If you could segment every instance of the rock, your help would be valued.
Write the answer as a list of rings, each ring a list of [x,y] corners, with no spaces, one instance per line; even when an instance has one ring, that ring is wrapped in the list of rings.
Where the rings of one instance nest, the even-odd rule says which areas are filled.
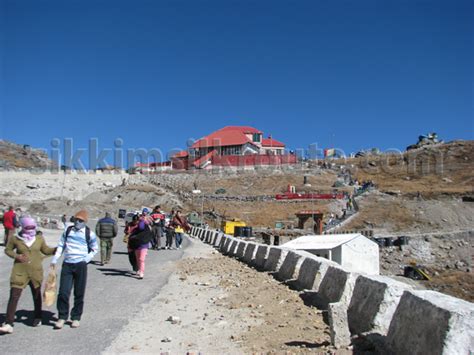
[[[442,181],[447,183],[451,183],[454,182],[450,179],[445,177],[445,178],[442,179]]]
[[[168,317],[167,321],[169,321],[173,324],[179,324],[181,321],[179,317],[175,316],[171,316],[169,317]]]

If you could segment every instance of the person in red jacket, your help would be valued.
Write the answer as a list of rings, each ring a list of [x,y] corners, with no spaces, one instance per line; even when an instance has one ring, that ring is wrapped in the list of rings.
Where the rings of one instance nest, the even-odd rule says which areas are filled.
[[[15,230],[19,225],[17,217],[14,211],[14,210],[13,206],[10,206],[8,211],[4,214],[3,219],[3,224],[5,229],[4,244],[6,246],[8,242],[8,239],[15,234]]]

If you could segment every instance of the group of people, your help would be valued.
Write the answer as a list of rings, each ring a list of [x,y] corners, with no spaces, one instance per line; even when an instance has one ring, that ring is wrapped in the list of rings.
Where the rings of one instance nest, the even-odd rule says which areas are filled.
[[[174,240],[177,249],[181,248],[184,233],[190,230],[190,227],[180,210],[173,211],[168,216],[162,211],[160,206],[156,206],[151,212],[146,208],[143,209],[141,214],[134,215],[132,221],[126,224],[124,232],[125,233],[124,240],[127,244],[129,260],[133,271],[139,279],[143,279],[145,270],[145,260],[149,249],[158,250],[162,249],[162,245],[161,238],[166,235],[166,241],[164,249],[172,249]]]
[[[79,328],[83,312],[87,278],[87,267],[98,251],[100,240],[101,256],[101,266],[111,261],[113,241],[118,232],[118,224],[108,213],[98,221],[94,232],[87,225],[89,218],[88,212],[84,210],[79,211],[72,217],[68,226],[65,222],[65,228],[56,247],[48,246],[34,218],[27,216],[17,218],[12,207],[4,214],[5,237],[5,253],[14,260],[10,281],[10,292],[5,321],[0,327],[0,333],[7,334],[13,333],[13,327],[17,305],[23,290],[28,286],[32,293],[34,304],[34,317],[32,325],[36,327],[42,324],[42,296],[41,289],[44,273],[42,263],[45,256],[53,256],[50,265],[50,272],[56,272],[56,266],[61,257],[63,257],[57,300],[58,319],[54,325],[55,329],[62,329],[70,316],[71,328]],[[162,212],[160,206],[156,206],[151,213],[148,209],[143,209],[142,213],[134,216],[132,221],[126,225],[124,242],[126,242],[133,271],[139,279],[143,279],[145,268],[145,259],[149,248],[159,249],[162,235],[166,235],[166,248],[170,250],[174,239],[176,248],[181,248],[184,232],[190,229],[185,217],[178,211],[173,211],[169,216]],[[74,288],[74,300],[72,310],[69,302],[71,293]],[[20,228],[19,232],[15,234],[16,228]]]

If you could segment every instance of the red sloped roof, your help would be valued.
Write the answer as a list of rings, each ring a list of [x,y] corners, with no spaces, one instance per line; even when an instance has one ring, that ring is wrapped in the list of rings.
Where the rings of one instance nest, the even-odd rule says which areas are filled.
[[[200,139],[193,144],[192,148],[198,148],[213,147],[222,146],[241,145],[252,142],[243,132],[239,130],[224,129],[212,133],[209,135]]]
[[[249,126],[227,126],[223,128],[218,131],[239,131],[245,134],[250,134],[257,133],[262,134],[263,132],[253,127]]]
[[[188,152],[186,150],[182,150],[184,151],[181,151],[173,155],[173,158],[184,158],[188,156]]]
[[[278,147],[276,148],[283,147],[284,149],[285,145],[285,144],[272,138],[265,138],[263,139],[262,140],[262,146],[265,147]]]

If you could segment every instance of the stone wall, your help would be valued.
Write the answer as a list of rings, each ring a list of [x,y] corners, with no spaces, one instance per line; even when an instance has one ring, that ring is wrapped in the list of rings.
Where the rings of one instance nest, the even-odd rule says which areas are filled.
[[[212,245],[225,255],[236,257],[252,267],[269,273],[279,280],[306,294],[306,299],[315,306],[328,311],[332,340],[335,346],[346,346],[361,338],[368,340],[377,339],[376,347],[383,353],[392,354],[474,354],[474,304],[433,291],[414,291],[412,287],[384,276],[371,276],[352,273],[333,262],[308,253],[285,248],[258,244],[229,236],[217,231],[203,231],[199,228],[193,228],[191,232],[192,236]]]

